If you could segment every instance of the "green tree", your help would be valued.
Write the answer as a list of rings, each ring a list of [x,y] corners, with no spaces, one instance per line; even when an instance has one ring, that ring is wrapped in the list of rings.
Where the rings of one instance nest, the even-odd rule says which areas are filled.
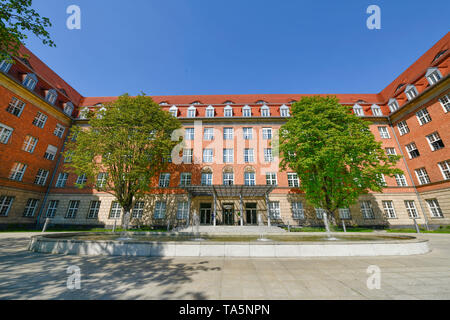
[[[33,9],[31,8],[32,0],[0,0],[0,60],[9,60],[11,56],[19,56],[18,51],[20,47],[28,37],[26,33],[28,32],[33,34],[41,40],[46,45],[53,47],[55,46],[54,42],[50,39],[50,36],[46,28],[51,27],[50,19],[41,16]]]
[[[330,96],[326,97],[314,96],[303,98],[292,105],[292,115],[286,123],[280,130],[280,141],[281,167],[283,171],[289,168],[297,173],[300,180],[300,188],[305,194],[307,202],[314,207],[324,209],[325,213],[324,218],[325,225],[329,232],[327,216],[335,223],[335,214],[339,208],[346,208],[357,202],[360,195],[366,194],[370,191],[382,192],[384,185],[381,175],[392,176],[403,172],[394,166],[400,158],[399,156],[387,156],[385,152],[370,130],[368,122],[350,112],[348,106],[341,105],[336,97]]]
[[[127,94],[121,96],[113,103],[105,104],[105,109],[96,113],[91,112],[87,115],[89,127],[74,126],[67,144],[67,149],[64,155],[66,159],[70,159],[68,164],[77,175],[86,174],[88,184],[96,184],[96,189],[104,191],[114,195],[124,211],[122,223],[126,229],[128,225],[130,211],[132,207],[133,199],[140,199],[150,188],[151,179],[165,169],[168,163],[167,159],[174,147],[180,141],[172,141],[172,133],[181,127],[180,122],[157,104],[149,97],[142,95],[131,97]],[[101,184],[97,183],[97,178],[100,173],[106,173],[106,180]]]

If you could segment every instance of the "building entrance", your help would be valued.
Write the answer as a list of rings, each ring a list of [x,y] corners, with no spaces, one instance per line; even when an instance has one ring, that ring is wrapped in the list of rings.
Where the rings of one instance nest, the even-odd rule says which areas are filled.
[[[232,204],[224,204],[223,207],[223,224],[226,225],[234,225],[234,205]]]
[[[212,209],[211,211],[212,204],[210,203],[201,203],[200,206],[200,223],[203,224],[211,224],[212,220]]]
[[[257,204],[255,203],[247,203],[245,204],[246,212],[246,224],[251,225],[256,225],[257,223]]]

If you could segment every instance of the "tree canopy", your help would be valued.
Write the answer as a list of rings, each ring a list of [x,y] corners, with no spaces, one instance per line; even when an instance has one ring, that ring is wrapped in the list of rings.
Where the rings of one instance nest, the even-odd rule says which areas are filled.
[[[41,16],[33,9],[31,8],[32,0],[0,0],[0,61],[5,60],[9,60],[11,56],[18,56],[18,51],[21,45],[28,38],[27,33],[32,33],[41,40],[43,44],[53,47],[55,46],[54,42],[50,39],[50,36],[46,28],[52,27],[49,19]]]
[[[149,97],[142,95],[131,97],[126,94],[119,97],[115,102],[107,104],[97,112],[88,112],[88,127],[74,126],[64,156],[71,161],[67,164],[79,175],[86,174],[88,183],[96,183],[99,173],[104,174],[104,183],[97,183],[96,189],[108,192],[114,195],[127,215],[131,209],[133,199],[142,197],[150,188],[151,179],[165,168],[168,163],[167,159],[173,148],[180,141],[172,141],[172,133],[181,127],[180,122],[168,112],[164,110]]]
[[[359,196],[370,191],[381,192],[384,187],[383,175],[392,176],[403,172],[394,166],[400,157],[387,155],[370,130],[369,122],[351,113],[348,106],[341,105],[336,97],[330,96],[326,97],[315,96],[303,98],[292,105],[292,114],[288,121],[280,128],[280,142],[281,164],[282,170],[292,170],[297,173],[300,180],[300,188],[305,194],[307,202],[314,207],[323,209],[333,217],[338,208],[347,208],[358,200]]]

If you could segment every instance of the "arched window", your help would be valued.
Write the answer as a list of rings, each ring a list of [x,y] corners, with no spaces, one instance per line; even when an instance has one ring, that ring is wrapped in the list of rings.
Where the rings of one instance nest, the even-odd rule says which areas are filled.
[[[354,114],[358,116],[363,116],[364,114],[363,109],[359,104],[355,104],[353,107]]]
[[[195,118],[196,116],[196,108],[194,106],[190,106],[188,109],[188,112],[187,117],[190,118]]]
[[[243,117],[250,117],[252,116],[251,107],[247,105],[245,105],[242,110]]]
[[[227,105],[224,109],[224,116],[227,117],[232,117],[233,115],[233,110],[231,106],[229,105]]]
[[[234,175],[233,168],[228,166],[223,169],[223,184],[226,185],[234,185]]]
[[[215,115],[215,110],[213,106],[211,105],[209,105],[206,109],[206,117],[211,118],[213,118]]]
[[[64,109],[64,113],[70,116],[72,115],[74,108],[73,104],[71,102],[67,102],[66,104],[65,102]]]
[[[169,105],[169,103],[165,101],[161,102],[158,104],[161,106],[165,106]]]
[[[270,111],[269,107],[265,104],[261,107],[261,116],[264,117],[270,117]]]
[[[267,104],[267,102],[263,100],[259,100],[255,103],[259,105],[263,105]]]
[[[229,100],[226,101],[222,104],[226,105],[230,105],[234,104],[234,102]]]
[[[47,91],[45,98],[46,101],[53,105],[56,101],[58,95],[56,90],[55,89],[51,89]]]
[[[28,73],[25,77],[23,81],[23,85],[29,89],[30,90],[34,90],[35,87],[38,81],[36,75],[32,73]]]
[[[192,105],[199,105],[203,104],[199,101],[195,101],[190,104]]]
[[[170,114],[174,117],[177,117],[178,115],[178,109],[176,105],[172,105],[170,109],[169,110]]]
[[[280,113],[281,117],[289,117],[290,115],[290,111],[289,107],[284,104],[280,107]]]

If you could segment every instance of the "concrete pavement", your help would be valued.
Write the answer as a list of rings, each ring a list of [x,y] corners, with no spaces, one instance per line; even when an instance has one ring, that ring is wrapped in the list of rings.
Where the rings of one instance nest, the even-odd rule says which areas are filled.
[[[424,255],[393,257],[294,258],[289,259],[247,258],[160,258],[134,257],[89,257],[56,255],[32,253],[26,250],[31,233],[0,233],[0,299],[203,299],[420,299],[450,299],[450,234],[422,234],[418,237],[429,239],[432,252]],[[370,265],[377,265],[381,271],[381,289],[368,289],[366,283],[369,276],[366,272]],[[67,280],[70,275],[67,271],[68,266],[78,266],[81,272],[81,289],[67,289]]]

